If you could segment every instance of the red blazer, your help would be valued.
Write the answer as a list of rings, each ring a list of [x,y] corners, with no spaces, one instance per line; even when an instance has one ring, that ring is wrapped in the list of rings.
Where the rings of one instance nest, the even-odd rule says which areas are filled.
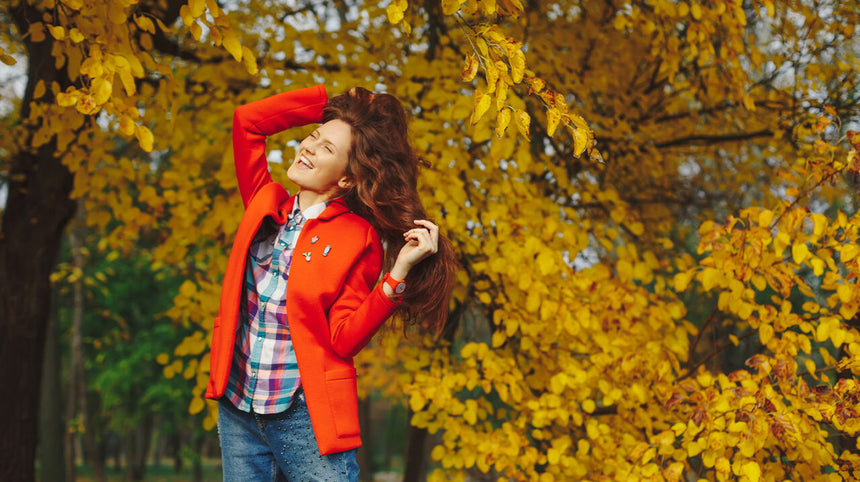
[[[298,238],[290,270],[287,291],[288,322],[312,424],[320,452],[326,454],[352,449],[361,445],[359,426],[356,375],[352,357],[364,347],[397,305],[387,297],[377,283],[381,272],[383,249],[376,232],[366,220],[350,212],[342,201],[334,200],[317,219],[308,219]],[[280,94],[239,107],[235,111],[233,129],[234,158],[239,187],[246,210],[238,229],[230,255],[222,288],[219,315],[215,320],[211,343],[210,374],[206,397],[216,399],[223,395],[228,381],[239,320],[239,305],[245,302],[243,283],[247,255],[252,241],[266,216],[283,225],[295,201],[280,184],[272,181],[266,161],[266,137],[291,127],[320,122],[327,97],[323,85]],[[301,254],[310,253],[309,261]]]

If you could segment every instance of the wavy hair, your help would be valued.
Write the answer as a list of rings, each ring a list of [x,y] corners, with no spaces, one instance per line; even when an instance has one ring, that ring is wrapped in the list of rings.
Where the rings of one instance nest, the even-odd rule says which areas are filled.
[[[330,99],[323,113],[323,122],[339,119],[350,125],[352,130],[352,142],[346,172],[355,182],[343,195],[349,208],[372,224],[386,246],[383,269],[390,272],[404,243],[403,232],[416,227],[414,220],[429,219],[419,197],[417,186],[419,167],[430,165],[416,154],[409,140],[406,112],[398,99],[388,94],[374,94],[362,88],[354,88],[351,93],[336,96]],[[402,298],[399,313],[407,325],[416,323],[438,332],[444,327],[457,264],[449,240],[440,233],[437,252],[411,268],[406,279],[408,287]]]

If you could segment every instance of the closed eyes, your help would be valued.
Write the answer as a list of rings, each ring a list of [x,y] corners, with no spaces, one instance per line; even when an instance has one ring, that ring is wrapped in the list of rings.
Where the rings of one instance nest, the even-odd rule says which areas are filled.
[[[331,144],[327,143],[324,147],[328,152],[333,154],[334,150]],[[314,131],[310,136],[311,138],[315,140],[319,138],[319,133],[318,131]]]

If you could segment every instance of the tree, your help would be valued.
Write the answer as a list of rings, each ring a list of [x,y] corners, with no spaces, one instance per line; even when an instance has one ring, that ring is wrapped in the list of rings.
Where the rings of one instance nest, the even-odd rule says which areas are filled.
[[[17,145],[8,151],[9,193],[0,248],[4,303],[1,310],[45,292],[6,283],[26,249],[55,239],[24,232],[22,200],[40,200],[37,219],[58,236],[70,213],[69,196],[85,206],[89,225],[104,232],[109,247],[127,252],[145,236],[157,240],[151,259],[174,266],[187,277],[168,315],[200,326],[163,362],[197,381],[188,411],[206,414],[206,427],[214,426],[215,407],[201,399],[207,373],[206,344],[217,303],[221,270],[240,215],[229,147],[229,122],[234,106],[281,90],[323,81],[333,94],[357,84],[394,93],[410,106],[416,148],[434,165],[423,173],[421,193],[461,253],[462,267],[450,338],[414,335],[402,344],[392,336],[379,341],[363,360],[369,386],[407,394],[414,426],[439,434],[442,443],[432,449],[439,478],[465,473],[543,480],[614,477],[679,479],[682,475],[722,478],[851,476],[857,456],[828,434],[856,436],[858,398],[855,383],[857,349],[857,215],[850,194],[858,167],[848,126],[857,121],[857,7],[845,1],[711,2],[657,0],[616,2],[490,0],[394,1],[380,6],[348,1],[311,2],[107,1],[96,7],[71,1],[14,2],[0,14],[15,21],[16,30],[4,26],[5,51],[51,63],[28,62],[28,89],[15,120]],[[11,474],[24,474],[32,460],[25,416],[9,433],[23,434],[21,447],[2,449]],[[750,353],[747,368],[717,361],[734,344]],[[3,344],[2,361],[30,360],[17,340],[14,351]],[[29,339],[37,353],[44,319],[34,314]],[[16,174],[35,168],[69,173],[44,179]],[[4,344],[19,339],[14,326],[4,317]],[[276,137],[282,159],[290,157],[292,145]],[[40,251],[48,273],[56,248]],[[19,189],[23,180],[56,183]],[[272,163],[275,179],[286,180],[277,162]]]

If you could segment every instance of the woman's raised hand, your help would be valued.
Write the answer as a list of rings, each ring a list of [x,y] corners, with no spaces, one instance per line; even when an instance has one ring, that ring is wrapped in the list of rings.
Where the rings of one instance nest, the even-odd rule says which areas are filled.
[[[414,222],[418,227],[410,229],[403,234],[406,243],[401,249],[391,271],[391,276],[398,280],[403,280],[410,269],[424,259],[436,253],[438,249],[439,229],[437,225],[427,220],[415,220]]]

